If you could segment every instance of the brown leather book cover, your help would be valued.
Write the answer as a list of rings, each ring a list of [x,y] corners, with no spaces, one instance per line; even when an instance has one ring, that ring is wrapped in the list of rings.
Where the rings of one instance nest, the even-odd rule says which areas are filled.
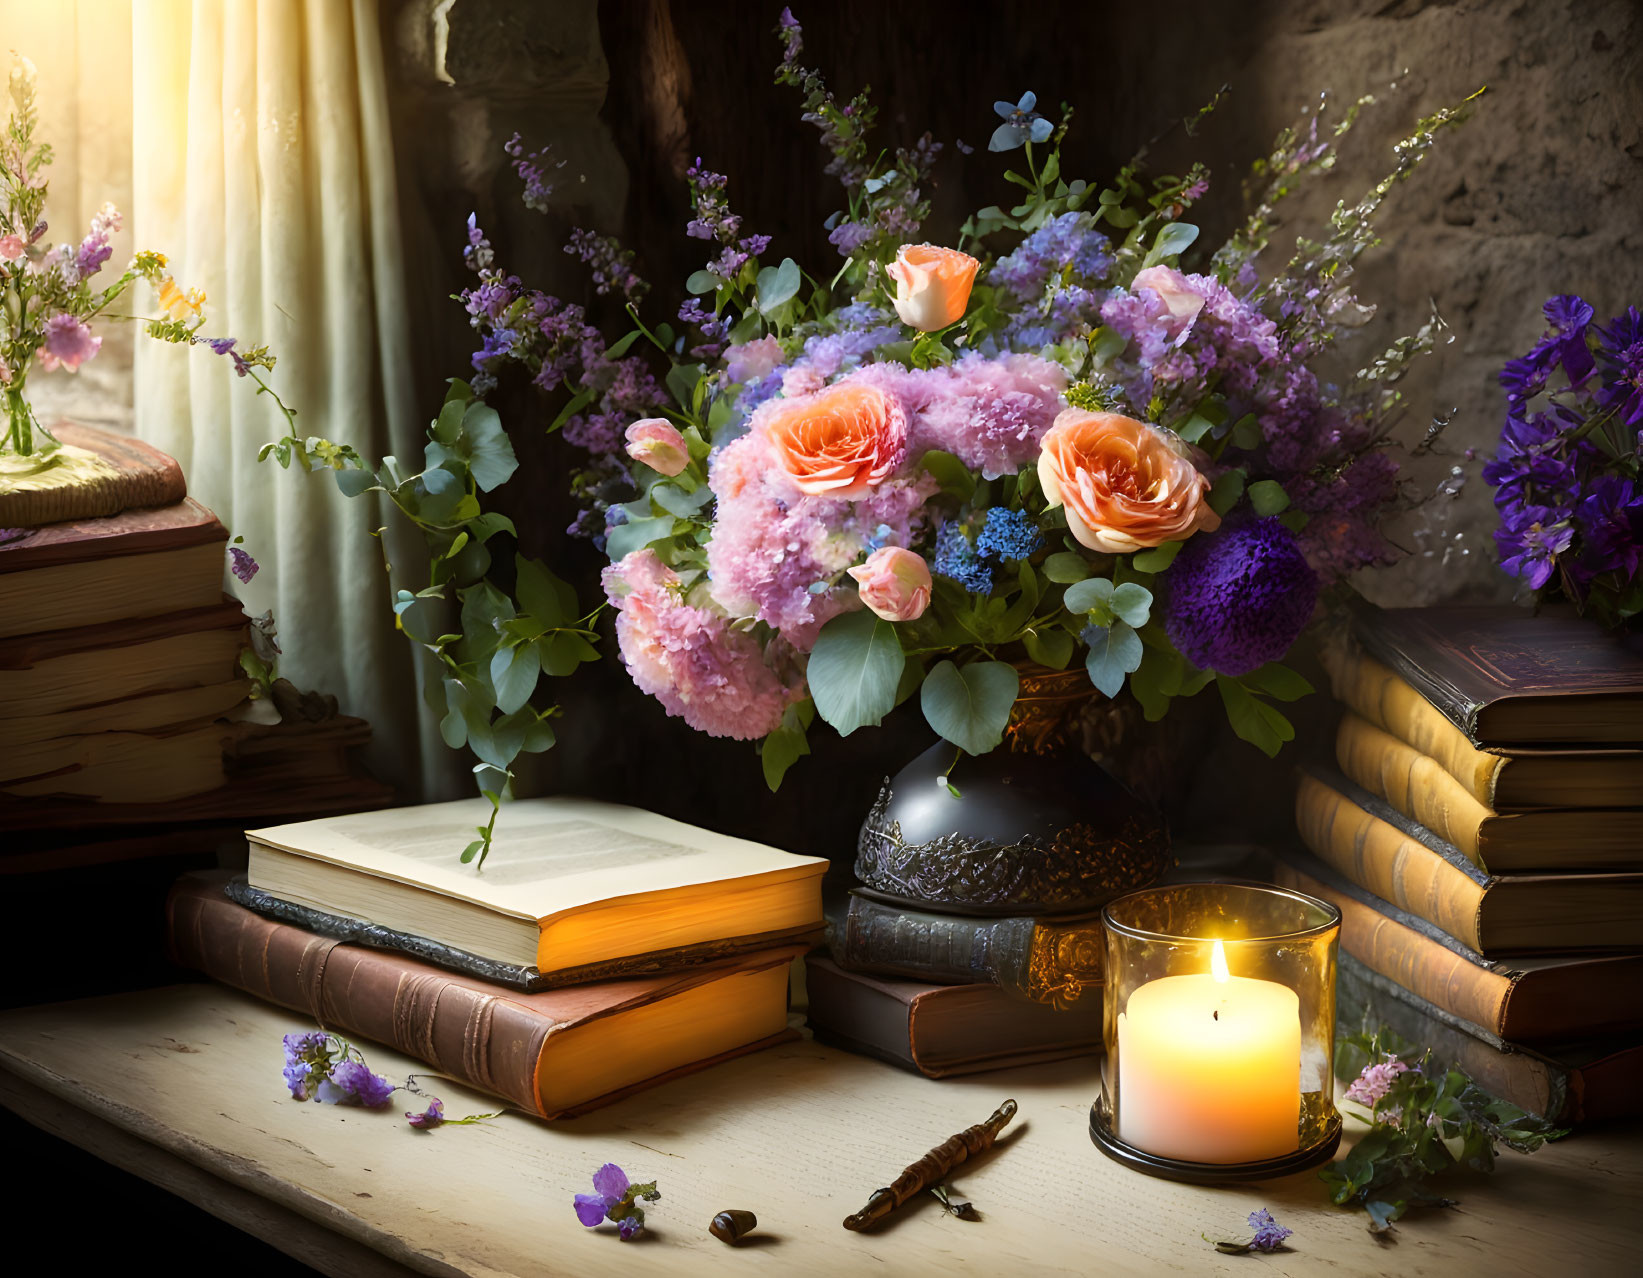
[[[1516,607],[1448,607],[1382,610],[1363,602],[1354,608],[1355,633],[1372,655],[1399,674],[1477,744],[1506,746],[1580,742],[1643,745],[1643,635],[1611,632],[1590,619],[1567,613],[1534,614]]]
[[[725,976],[787,964],[803,947],[790,947],[737,961],[675,974],[614,981],[527,994],[457,975],[402,955],[351,945],[263,917],[229,900],[223,892],[227,872],[184,874],[167,899],[167,940],[174,960],[265,1000],[304,1013],[328,1029],[375,1040],[427,1063],[430,1067],[547,1119],[591,1110],[665,1080],[794,1036],[790,1031],[757,1041],[550,1114],[540,1105],[537,1076],[552,1036],[572,1027],[648,1004]]]
[[[227,542],[228,532],[211,511],[187,497],[171,505],[128,510],[112,516],[62,522],[21,530],[24,535],[0,542],[0,574],[99,559],[169,550],[215,541]]]
[[[814,954],[805,958],[809,1026],[820,1041],[937,1078],[1088,1055],[1102,1049],[1102,999],[1083,999],[1067,1011],[1029,1002],[989,984],[935,985],[881,978],[845,969],[826,957]]]

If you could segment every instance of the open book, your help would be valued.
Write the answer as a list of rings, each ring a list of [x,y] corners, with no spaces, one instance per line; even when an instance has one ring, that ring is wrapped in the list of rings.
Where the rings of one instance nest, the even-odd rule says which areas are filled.
[[[278,915],[280,903],[301,908],[306,926],[382,947],[397,948],[530,989],[661,969],[753,951],[821,930],[820,882],[828,863],[691,826],[637,808],[555,796],[505,803],[498,816],[491,851],[483,870],[459,862],[459,852],[491,814],[488,801],[480,799],[354,814],[248,831],[250,905]]]

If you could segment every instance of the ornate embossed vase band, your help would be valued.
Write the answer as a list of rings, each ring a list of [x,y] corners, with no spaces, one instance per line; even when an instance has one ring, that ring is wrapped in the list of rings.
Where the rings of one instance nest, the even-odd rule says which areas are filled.
[[[1082,670],[1065,672],[1027,665],[1019,668],[1021,689],[1003,747],[980,757],[956,757],[953,746],[939,742],[885,782],[860,831],[855,871],[864,886],[892,901],[951,912],[1005,914],[1092,912],[1115,895],[1156,881],[1173,865],[1164,819],[1077,747],[1079,718],[1098,696]]]
[[[1108,939],[1102,1092],[1091,1113],[1091,1137],[1111,1157],[1150,1174],[1203,1183],[1260,1179],[1317,1165],[1334,1155],[1342,1124],[1333,1102],[1335,975],[1340,915],[1335,906],[1303,894],[1260,884],[1219,881],[1154,887],[1116,898],[1101,912]]]

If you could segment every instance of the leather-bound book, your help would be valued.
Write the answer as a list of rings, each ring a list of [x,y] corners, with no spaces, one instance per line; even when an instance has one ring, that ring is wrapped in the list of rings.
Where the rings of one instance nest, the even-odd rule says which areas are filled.
[[[1491,875],[1453,846],[1337,773],[1307,768],[1297,778],[1296,817],[1300,836],[1315,855],[1347,879],[1385,901],[1430,922],[1466,946],[1488,957],[1515,952],[1643,949],[1643,873],[1576,873]]]
[[[832,956],[843,968],[931,983],[995,984],[1016,997],[1063,1008],[1088,998],[1100,1003],[1106,938],[1097,916],[1037,919],[1030,917],[999,918],[944,915],[909,909],[856,889],[843,919],[832,927]]]
[[[110,517],[55,523],[33,528],[5,528],[0,536],[0,637],[32,634],[162,615],[216,604],[221,598],[228,532],[210,511],[190,498],[169,506],[128,510]]]
[[[1362,602],[1355,608],[1354,634],[1373,657],[1393,670],[1439,710],[1476,745],[1510,747],[1561,744],[1643,745],[1643,634],[1610,631],[1590,619],[1564,613],[1536,615],[1514,607],[1448,607],[1382,610]]]
[[[432,1068],[549,1120],[589,1111],[654,1084],[796,1036],[787,1026],[789,965],[802,947],[791,946],[675,974],[611,981],[539,993],[517,993],[398,954],[356,946],[262,917],[226,898],[223,872],[184,875],[173,889],[167,904],[168,944],[175,961],[301,1015],[333,1032],[375,1040],[422,1061]]]
[[[1643,750],[1614,747],[1546,747],[1484,748],[1477,745],[1439,709],[1389,668],[1350,644],[1327,644],[1322,652],[1335,696],[1360,717],[1434,760],[1478,803],[1496,814],[1541,808],[1622,808],[1643,806]]]
[[[809,1024],[818,1040],[936,1078],[1056,1060],[1096,1052],[1102,1047],[1102,999],[1086,997],[1065,1011],[1029,1002],[988,984],[933,985],[888,979],[845,970],[828,958],[812,954],[805,961]]]
[[[1486,1029],[1442,1010],[1343,953],[1339,958],[1337,986],[1337,1018],[1342,1027],[1362,1023],[1370,1030],[1382,1024],[1404,1039],[1430,1050],[1439,1068],[1462,1070],[1486,1091],[1531,1113],[1557,1123],[1581,1123],[1636,1117],[1643,1113],[1643,1036],[1636,1032],[1527,1046],[1506,1041]]]
[[[1303,852],[1285,848],[1275,869],[1277,883],[1334,903],[1342,913],[1340,946],[1357,960],[1421,998],[1504,1039],[1533,1042],[1643,1029],[1643,954],[1484,957],[1422,919],[1371,895]]]
[[[1419,752],[1399,738],[1352,713],[1344,714],[1337,732],[1337,758],[1341,771],[1351,780],[1456,847],[1481,868],[1502,873],[1583,869],[1600,870],[1643,869],[1643,809],[1584,809],[1570,806],[1501,814],[1482,803],[1435,759]]]

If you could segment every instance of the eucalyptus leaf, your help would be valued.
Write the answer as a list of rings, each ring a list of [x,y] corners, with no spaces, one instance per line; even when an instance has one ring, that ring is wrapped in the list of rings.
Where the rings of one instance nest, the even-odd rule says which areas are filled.
[[[705,484],[688,494],[675,484],[667,483],[657,483],[650,490],[650,496],[657,506],[679,518],[689,518],[700,512],[712,498],[712,491]]]
[[[863,726],[877,726],[896,704],[895,697],[905,661],[894,625],[864,609],[836,617],[822,628],[809,659],[807,678],[817,712],[844,737]]]
[[[1066,668],[1070,661],[1075,647],[1075,639],[1071,633],[1058,627],[1046,626],[1042,628],[1027,629],[1021,637],[1030,658],[1040,664],[1058,670]]]
[[[1116,587],[1112,593],[1109,606],[1113,614],[1124,622],[1137,629],[1146,624],[1149,619],[1154,595],[1139,583],[1127,582]]]
[[[334,472],[335,481],[340,491],[349,498],[361,496],[366,492],[381,487],[375,475],[364,469],[346,469]]]
[[[1064,606],[1069,612],[1078,615],[1097,610],[1107,610],[1115,592],[1113,582],[1108,578],[1093,577],[1078,581],[1069,586],[1063,597]]]
[[[790,258],[784,258],[779,267],[765,268],[759,272],[757,283],[758,307],[761,312],[767,315],[796,295],[802,283],[802,274],[796,262]]]
[[[661,516],[638,519],[629,519],[626,523],[610,529],[607,535],[606,552],[613,561],[618,561],[627,555],[672,535],[677,521],[673,515],[666,514]]]
[[[962,667],[946,659],[929,670],[920,691],[922,709],[929,724],[939,735],[972,755],[985,754],[998,745],[1019,691],[1019,677],[1014,667],[1001,661],[976,661]]]
[[[703,269],[695,270],[687,279],[685,286],[688,293],[699,296],[715,291],[723,282],[718,275]]]
[[[1091,575],[1091,565],[1083,555],[1068,550],[1049,555],[1043,564],[1044,575],[1049,581],[1064,584],[1070,584],[1083,581]]]
[[[522,644],[511,648],[500,648],[493,654],[490,664],[490,677],[496,696],[496,706],[505,714],[512,713],[526,703],[535,689],[541,667],[538,651],[535,644]]]
[[[1136,571],[1152,574],[1163,572],[1171,565],[1185,543],[1177,541],[1170,542],[1135,553],[1131,559],[1132,566]]]
[[[777,792],[787,771],[800,758],[810,753],[804,726],[796,707],[790,706],[784,713],[781,724],[764,738],[760,748],[761,766],[768,787],[772,793]]]
[[[1167,257],[1178,256],[1194,243],[1199,235],[1199,228],[1189,223],[1181,222],[1171,222],[1164,227],[1144,261],[1143,268],[1152,267]]]
[[[461,441],[469,462],[469,470],[480,491],[490,492],[505,482],[517,471],[518,460],[496,411],[484,403],[476,401],[469,406],[463,418]]]
[[[1247,494],[1255,513],[1262,516],[1276,515],[1289,506],[1290,499],[1281,485],[1276,481],[1268,479],[1254,482],[1247,487]]]
[[[1209,504],[1217,515],[1225,516],[1244,494],[1247,474],[1241,469],[1233,469],[1223,473],[1213,482],[1208,499]]]
[[[1108,627],[1090,627],[1084,636],[1090,645],[1085,664],[1093,685],[1108,697],[1116,697],[1123,687],[1127,676],[1140,667],[1144,654],[1144,647],[1139,636],[1133,628],[1123,621],[1115,621]]]

